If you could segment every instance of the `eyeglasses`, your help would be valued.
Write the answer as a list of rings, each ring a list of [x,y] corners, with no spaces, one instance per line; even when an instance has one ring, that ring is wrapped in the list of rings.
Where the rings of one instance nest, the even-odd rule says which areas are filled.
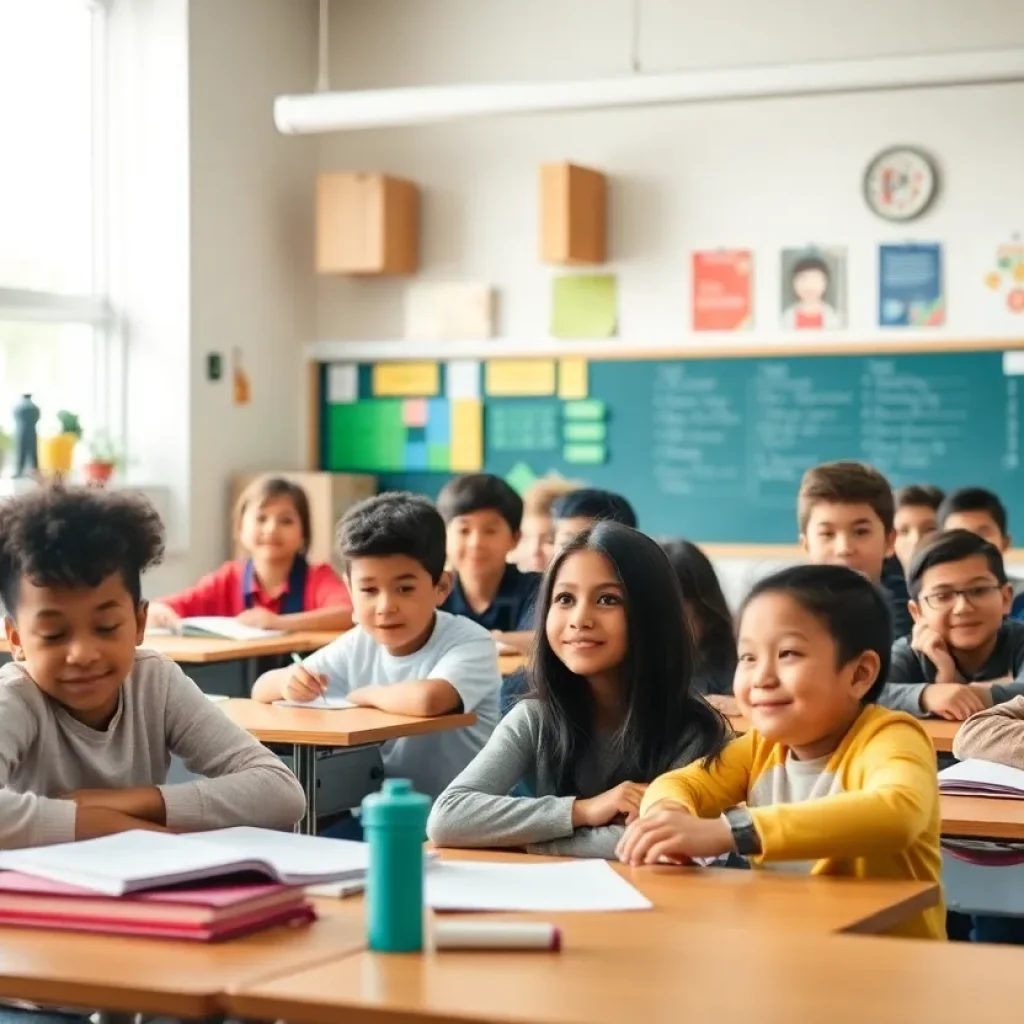
[[[944,610],[952,608],[955,604],[958,596],[963,596],[966,602],[972,606],[976,606],[993,597],[1002,590],[1002,585],[981,585],[960,589],[945,590],[927,595],[922,595],[922,599],[932,610]]]

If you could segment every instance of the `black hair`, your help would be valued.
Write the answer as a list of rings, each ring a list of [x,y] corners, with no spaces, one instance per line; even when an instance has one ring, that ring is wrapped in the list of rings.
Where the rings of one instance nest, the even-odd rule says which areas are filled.
[[[944,492],[940,488],[933,485],[923,485],[913,484],[902,487],[895,492],[895,505],[897,509],[908,507],[926,507],[937,512],[944,499]]]
[[[845,665],[866,651],[873,651],[879,658],[880,668],[875,682],[862,698],[862,704],[875,703],[884,686],[890,671],[893,627],[889,601],[880,589],[860,573],[845,566],[808,564],[787,568],[766,577],[755,584],[741,607],[740,618],[755,599],[766,594],[783,594],[796,602],[825,626],[835,642],[838,668]]]
[[[821,273],[825,276],[827,282],[831,281],[831,272],[829,266],[822,258],[815,256],[807,256],[801,258],[794,264],[790,273],[790,281],[794,282],[797,277],[804,272],[813,271],[817,271]]]
[[[937,511],[940,527],[950,515],[968,512],[978,512],[987,513],[995,523],[1002,534],[1007,535],[1008,519],[1006,508],[998,496],[990,490],[979,487],[966,487],[955,491],[944,499]]]
[[[1000,585],[1005,585],[1008,581],[1001,552],[993,544],[971,531],[959,529],[936,534],[924,541],[915,551],[907,571],[907,583],[910,596],[916,601],[920,593],[924,575],[927,570],[936,566],[978,556],[985,558],[989,569]]]
[[[480,511],[495,511],[507,522],[513,534],[520,533],[524,507],[522,498],[506,481],[492,474],[477,473],[458,476],[450,480],[442,489],[438,496],[437,507],[445,524],[450,523],[454,518]]]
[[[555,501],[552,511],[556,519],[584,518],[599,522],[616,522],[635,529],[638,525],[637,517],[633,508],[625,498],[613,492],[592,488],[584,488],[564,495]]]
[[[668,770],[685,750],[695,758],[710,759],[719,753],[730,734],[724,718],[691,689],[695,657],[690,631],[683,627],[684,610],[677,578],[657,542],[631,528],[612,522],[601,522],[576,536],[558,553],[543,578],[538,604],[537,627],[528,669],[530,684],[528,698],[538,699],[543,707],[546,742],[553,755],[553,774],[558,795],[580,794],[579,771],[595,741],[595,708],[588,680],[570,671],[548,643],[545,624],[559,572],[568,557],[581,550],[594,550],[609,560],[623,586],[628,647],[621,671],[625,716],[612,738],[617,762],[600,783],[597,793],[625,781],[648,782]]]
[[[387,492],[358,503],[348,510],[337,525],[336,545],[350,573],[353,560],[362,557],[380,557],[404,555],[418,562],[429,574],[436,585],[444,571],[446,556],[446,543],[444,522],[434,505],[426,497],[406,492]]]
[[[119,573],[137,609],[141,601],[141,574],[163,558],[165,533],[163,523],[151,503],[139,493],[53,483],[0,502],[0,595],[9,615],[16,616],[20,583],[24,578],[35,586],[57,588],[95,588],[114,573]]]
[[[712,563],[699,547],[685,540],[675,540],[661,544],[679,582],[685,607],[697,624],[696,632],[697,657],[705,674],[715,679],[728,680],[731,694],[731,683],[737,663],[737,652],[733,618]]]

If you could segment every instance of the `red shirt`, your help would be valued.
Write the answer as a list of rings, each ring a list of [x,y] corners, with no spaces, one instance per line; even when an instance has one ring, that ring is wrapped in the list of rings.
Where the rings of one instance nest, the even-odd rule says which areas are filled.
[[[200,579],[194,587],[160,600],[181,617],[206,616],[235,617],[247,608],[242,590],[245,563],[241,561],[228,561],[216,570]],[[344,583],[329,564],[307,566],[303,606],[304,612],[333,607],[351,608],[350,595]],[[253,574],[252,606],[265,608],[276,614],[281,614],[282,600],[287,590],[287,582],[274,593],[267,593]]]

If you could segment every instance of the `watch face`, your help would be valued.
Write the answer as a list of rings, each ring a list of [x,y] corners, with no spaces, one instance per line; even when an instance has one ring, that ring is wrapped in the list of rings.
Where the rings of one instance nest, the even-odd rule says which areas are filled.
[[[931,159],[922,151],[909,147],[896,147],[884,151],[876,156],[867,169],[864,180],[865,198],[872,211],[886,219],[896,221],[909,221],[922,215],[934,200],[938,186],[938,172]]]

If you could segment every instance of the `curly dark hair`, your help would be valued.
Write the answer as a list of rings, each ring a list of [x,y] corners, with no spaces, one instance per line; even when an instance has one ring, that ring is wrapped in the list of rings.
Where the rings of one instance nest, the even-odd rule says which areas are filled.
[[[164,553],[164,525],[149,500],[137,493],[49,483],[41,488],[0,502],[0,597],[9,613],[15,613],[21,579],[26,578],[36,586],[81,588],[96,587],[107,577],[119,571],[137,607],[141,600],[141,573],[160,562]]]

